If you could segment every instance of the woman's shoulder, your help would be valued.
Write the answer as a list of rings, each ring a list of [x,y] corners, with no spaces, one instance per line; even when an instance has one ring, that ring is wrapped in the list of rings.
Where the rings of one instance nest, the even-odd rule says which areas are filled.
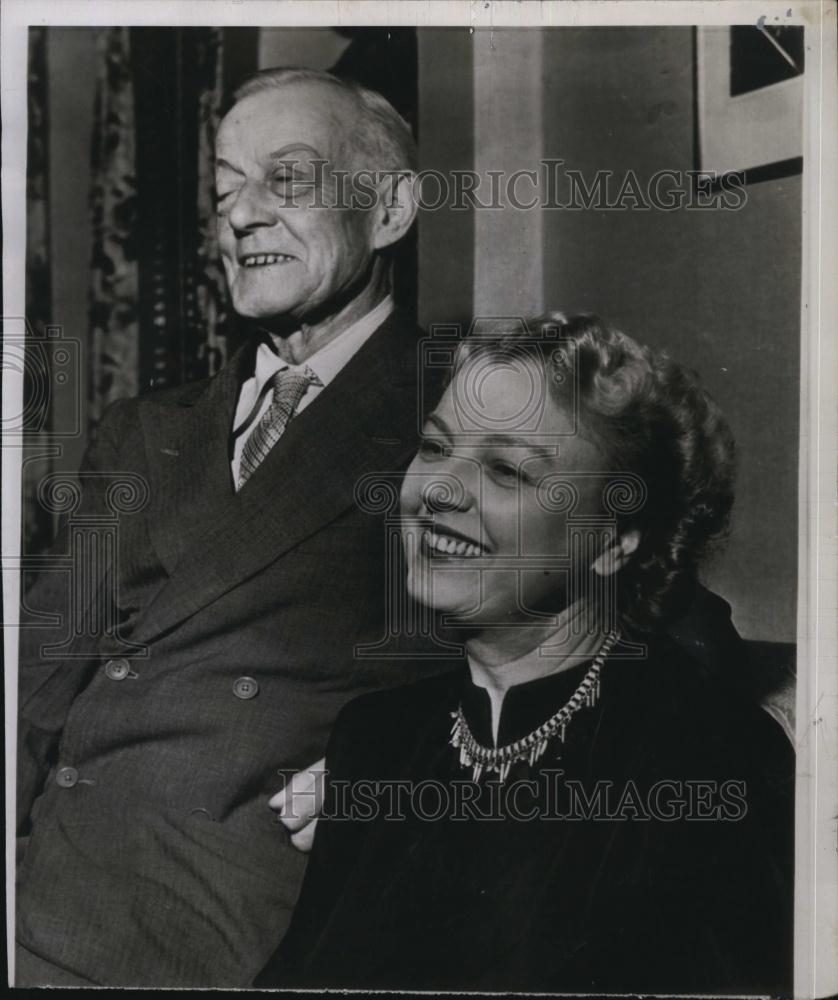
[[[349,701],[339,713],[338,720],[342,725],[351,725],[397,711],[403,712],[409,715],[419,715],[440,701],[455,693],[462,683],[463,670],[460,666],[454,669],[412,682],[365,693]]]
[[[675,759],[707,769],[728,770],[734,763],[741,768],[765,773],[767,764],[774,772],[793,771],[793,750],[782,729],[741,682],[741,673],[735,664],[729,663],[716,670],[707,670],[668,636],[646,636],[623,650],[624,659],[613,662],[603,681],[612,691],[624,714],[633,717],[635,734],[644,733],[657,758]],[[625,656],[627,648],[635,653],[635,657]]]

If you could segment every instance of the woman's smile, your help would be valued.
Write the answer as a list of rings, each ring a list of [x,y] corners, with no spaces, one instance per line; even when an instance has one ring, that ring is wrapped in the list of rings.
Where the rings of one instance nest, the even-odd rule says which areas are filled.
[[[457,558],[473,559],[485,556],[488,551],[478,542],[472,541],[453,531],[435,525],[433,529],[425,531],[422,536],[422,552],[434,558],[444,558],[448,559]]]

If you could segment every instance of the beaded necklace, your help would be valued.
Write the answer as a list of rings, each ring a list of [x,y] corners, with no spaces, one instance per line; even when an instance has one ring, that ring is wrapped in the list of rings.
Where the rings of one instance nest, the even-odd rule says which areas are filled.
[[[564,744],[566,727],[573,716],[584,707],[594,707],[600,692],[600,673],[605,659],[619,637],[619,630],[613,629],[607,635],[591,665],[575,691],[566,704],[542,724],[525,737],[497,748],[485,747],[476,740],[469,727],[460,704],[456,712],[450,713],[454,720],[448,744],[459,750],[460,767],[473,769],[472,780],[477,782],[484,771],[497,773],[500,781],[504,782],[513,763],[526,760],[531,767],[543,755],[550,740],[557,736]]]

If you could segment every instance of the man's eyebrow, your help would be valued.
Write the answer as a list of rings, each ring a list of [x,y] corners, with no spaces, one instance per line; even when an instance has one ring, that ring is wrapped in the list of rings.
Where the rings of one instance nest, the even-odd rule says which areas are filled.
[[[304,152],[311,153],[316,159],[323,159],[320,154],[315,148],[303,143],[295,143],[271,152],[268,155],[270,159],[282,159],[293,153]]]
[[[225,159],[218,157],[215,162],[216,168],[222,167],[241,175],[244,173],[241,169],[235,166]]]

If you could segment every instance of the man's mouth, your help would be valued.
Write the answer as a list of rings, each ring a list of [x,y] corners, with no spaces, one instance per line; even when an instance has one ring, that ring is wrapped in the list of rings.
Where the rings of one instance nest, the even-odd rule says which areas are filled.
[[[423,535],[423,541],[426,548],[434,557],[443,556],[458,558],[476,558],[486,555],[487,551],[485,547],[457,534],[449,533],[443,529],[425,531]]]
[[[285,264],[297,259],[291,256],[283,254],[249,254],[240,256],[238,259],[241,266],[249,268],[278,264]]]

